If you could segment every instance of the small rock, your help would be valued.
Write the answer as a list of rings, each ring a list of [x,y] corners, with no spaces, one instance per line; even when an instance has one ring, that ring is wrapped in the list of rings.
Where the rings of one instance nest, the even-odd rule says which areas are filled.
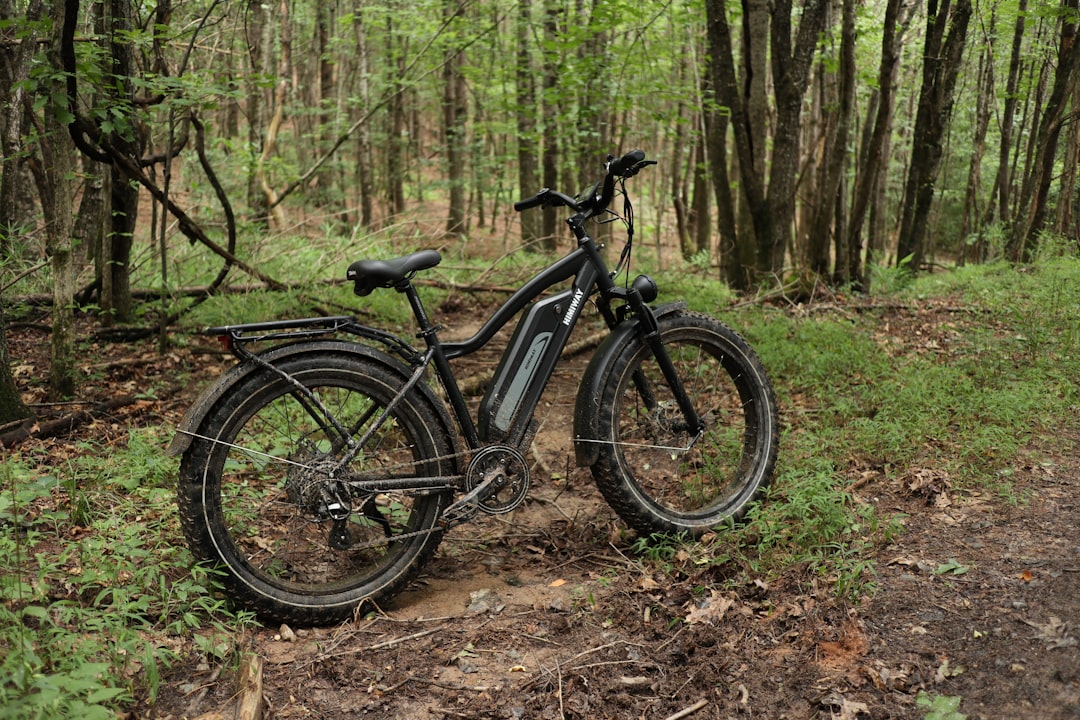
[[[282,624],[278,632],[281,641],[287,642],[291,642],[295,640],[296,636],[293,630],[286,624]]]
[[[487,588],[471,592],[467,609],[467,613],[479,614],[490,612],[497,613],[503,609],[504,605],[501,604],[499,596],[492,589]]]

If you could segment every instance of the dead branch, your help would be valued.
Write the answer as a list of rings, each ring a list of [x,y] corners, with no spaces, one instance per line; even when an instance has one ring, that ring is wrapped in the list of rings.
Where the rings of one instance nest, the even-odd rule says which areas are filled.
[[[707,706],[708,702],[706,700],[702,699],[692,705],[669,716],[664,720],[680,720],[690,715]]]
[[[250,651],[245,653],[241,661],[239,676],[240,694],[235,716],[237,720],[262,720],[264,708],[263,687],[263,662],[260,656]]]
[[[136,401],[134,397],[128,396],[122,396],[97,404],[86,410],[79,411],[65,417],[42,424],[30,421],[13,430],[0,435],[0,447],[11,447],[30,438],[42,439],[56,437],[63,435],[82,425],[89,423],[98,418],[111,413],[122,407],[132,404]]]

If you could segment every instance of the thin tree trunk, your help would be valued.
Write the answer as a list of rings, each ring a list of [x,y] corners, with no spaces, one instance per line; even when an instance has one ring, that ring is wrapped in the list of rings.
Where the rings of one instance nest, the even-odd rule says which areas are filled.
[[[818,201],[815,207],[810,233],[817,251],[810,255],[810,270],[819,277],[829,276],[829,238],[834,235],[838,238],[843,236],[841,229],[834,226],[837,199],[846,165],[848,138],[854,106],[855,84],[855,0],[843,0],[841,40],[839,71],[839,95],[836,114],[835,128],[829,135],[826,144],[824,179],[816,194]],[[834,274],[836,282],[847,283],[850,269],[846,261],[848,249],[846,245],[837,253]]]
[[[1069,12],[1063,15],[1057,66],[1053,87],[1040,123],[1035,157],[1031,165],[1033,179],[1031,183],[1025,183],[1026,192],[1018,209],[1026,214],[1018,216],[1009,247],[1009,257],[1016,262],[1029,262],[1038,244],[1038,235],[1044,229],[1059,139],[1073,86],[1072,77],[1080,50],[1077,41],[1077,25],[1075,21],[1075,13],[1078,7],[1078,0],[1063,0],[1062,7]]]
[[[358,200],[360,208],[360,228],[371,229],[374,224],[374,184],[372,178],[374,166],[370,126],[365,122],[357,129],[356,144],[355,178],[359,196]],[[363,13],[358,13],[354,22],[354,32],[357,64],[355,75],[358,85],[356,92],[366,108],[370,104],[370,73],[371,63],[366,20]]]
[[[262,0],[248,0],[245,26],[248,62],[246,115],[248,122],[248,141],[255,160],[262,155],[264,146],[263,134],[265,107],[263,92],[258,79],[267,72],[266,63],[268,37],[267,9]],[[269,205],[261,187],[255,162],[250,162],[247,180],[247,197],[253,219],[265,228],[269,226]]]
[[[797,185],[802,109],[802,105],[819,36],[824,27],[826,0],[805,0],[797,33],[792,44],[792,0],[776,0],[771,5],[771,56],[777,119],[770,171],[767,210],[771,219],[771,233],[758,237],[758,270],[774,277],[782,272],[788,248],[792,246],[795,215],[795,189]]]
[[[279,229],[285,228],[286,218],[277,196],[266,175],[266,164],[276,151],[278,138],[284,119],[285,105],[289,94],[291,83],[292,54],[291,27],[287,0],[281,0],[279,8],[280,14],[280,54],[276,85],[273,97],[273,110],[268,123],[262,143],[262,149],[256,164],[255,174],[260,189],[265,199],[265,206],[270,208],[270,214]]]
[[[51,364],[49,378],[50,395],[54,400],[69,397],[74,393],[76,380],[74,311],[73,306],[75,269],[72,234],[74,222],[74,175],[76,151],[67,129],[66,119],[56,116],[57,104],[47,104],[44,111],[44,135],[39,139],[40,164],[35,171],[45,226],[46,253],[49,258],[53,277],[53,300],[51,346]],[[65,4],[56,2],[53,7],[53,36],[47,55],[53,68],[62,67],[58,51],[60,33],[64,23]],[[48,88],[51,96],[63,95],[63,80],[53,80],[57,86]]]
[[[706,0],[707,27],[710,55],[710,76],[718,103],[728,108],[733,133],[739,192],[738,198],[732,197],[727,205],[730,209],[730,217],[725,217],[726,208],[720,210],[721,221],[729,227],[735,242],[731,252],[727,254],[722,235],[721,252],[724,263],[730,263],[727,276],[734,279],[733,285],[739,289],[750,286],[757,265],[754,255],[756,251],[755,235],[771,232],[771,219],[765,205],[764,175],[754,172],[756,153],[765,152],[763,147],[755,147],[753,133],[762,119],[749,117],[746,99],[737,79],[731,37],[724,0]],[[726,181],[720,186],[725,167],[713,162],[713,180],[719,203],[723,203],[722,197],[731,195]],[[745,44],[750,42],[749,33],[744,33],[744,57],[748,54]],[[714,135],[727,123],[715,123]],[[735,220],[743,214],[744,209],[750,220]],[[764,38],[755,38],[755,42],[765,42]],[[763,74],[766,68],[758,68]],[[714,153],[717,141],[713,141]]]
[[[467,176],[465,144],[466,134],[467,102],[465,78],[463,74],[464,56],[457,48],[449,48],[444,58],[443,73],[443,121],[446,144],[447,177],[449,185],[449,203],[446,232],[454,237],[466,232],[466,193],[465,180]],[[457,0],[447,0],[444,10],[444,19],[448,22],[462,12]]]
[[[1060,189],[1054,231],[1057,235],[1066,236],[1071,233],[1077,214],[1077,179],[1080,166],[1080,123],[1074,121],[1069,125],[1062,171],[1059,185]],[[1080,96],[1080,71],[1074,67],[1072,75],[1073,88],[1071,92],[1075,108],[1076,98]]]
[[[935,187],[943,154],[943,144],[953,108],[955,84],[960,69],[968,25],[972,12],[970,0],[958,0],[953,8],[950,0],[932,0],[928,6],[928,23],[924,53],[924,67],[913,139],[912,160],[905,189],[898,249],[898,262],[908,262],[911,270],[917,272],[922,265],[928,226],[927,222],[935,195]]]
[[[1017,90],[1022,62],[1022,51],[1027,13],[1027,0],[1019,0],[1016,21],[1014,28],[1008,75],[1005,92],[1005,97],[1000,124],[1000,140],[997,177],[995,183],[999,216],[1002,225],[1007,226],[1012,220],[1010,204],[1011,197],[1012,173],[1010,158],[1013,140],[1012,136],[1017,102]]]
[[[971,233],[977,231],[980,215],[978,204],[982,182],[981,165],[984,154],[994,91],[993,61],[992,47],[988,46],[980,58],[977,82],[978,91],[976,100],[974,136],[972,142],[972,151],[969,167],[960,236],[961,248],[959,262],[962,266],[966,260],[967,250],[967,239]]]
[[[394,91],[389,106],[389,115],[390,137],[386,149],[389,214],[392,219],[406,210],[406,200],[404,188],[406,131],[404,71],[406,66],[404,40],[399,36],[393,18],[387,18],[387,27],[391,61],[397,67],[398,71],[393,81]]]
[[[518,172],[518,196],[523,199],[531,196],[540,189],[536,131],[536,86],[531,49],[532,0],[520,0],[516,25],[517,52],[516,56],[517,146]],[[541,236],[541,213],[533,212],[519,213],[522,245],[532,247]]]
[[[721,278],[736,289],[745,289],[747,284],[740,270],[736,224],[736,207],[729,180],[727,152],[728,114],[720,112],[717,107],[721,102],[716,87],[721,75],[717,70],[720,55],[726,42],[730,57],[730,37],[721,37],[720,33],[727,33],[726,17],[716,18],[717,11],[722,11],[722,6],[709,1],[706,5],[707,15],[707,52],[710,62],[702,82],[703,92],[702,122],[704,130],[704,143],[708,161],[709,174],[717,208],[718,236],[717,252]]]
[[[543,102],[542,114],[545,131],[542,136],[541,158],[542,162],[543,186],[554,189],[558,188],[559,175],[558,170],[559,156],[557,115],[554,97],[559,81],[559,62],[555,52],[549,49],[544,51],[542,72]],[[546,252],[554,252],[557,247],[557,231],[558,215],[554,208],[544,207],[542,211],[542,218],[540,248]],[[558,31],[557,22],[558,10],[555,5],[546,5],[544,9],[544,37],[549,46],[555,46]]]
[[[14,33],[0,50],[0,107],[6,112],[1,124],[3,135],[0,139],[0,229],[0,260],[11,257],[14,247],[12,240],[21,230],[27,218],[22,217],[18,200],[20,167],[27,102],[25,82],[29,76],[30,67],[37,44],[36,29],[16,43]],[[26,19],[31,27],[35,27],[42,14],[42,0],[32,0],[26,11]],[[16,9],[10,1],[4,0],[0,5],[0,20],[10,20],[16,28]],[[0,39],[7,41],[7,32],[0,29]]]
[[[128,175],[114,164],[111,169],[108,210],[103,216],[106,226],[103,247],[103,263],[97,270],[102,279],[102,324],[108,326],[115,322],[123,323],[132,321],[134,311],[130,283],[130,266],[139,206],[139,190]],[[129,102],[134,96],[132,79],[135,75],[135,60],[132,47],[126,39],[135,28],[134,8],[129,0],[108,0],[99,4],[106,14],[101,19],[108,39],[107,56],[111,61],[116,80],[113,86],[120,95],[107,98],[112,101]],[[132,158],[140,158],[145,148],[147,131],[133,122],[131,136],[115,133],[110,134],[110,141],[119,151]]]
[[[706,143],[704,135],[700,131],[694,145],[692,175],[693,181],[691,210],[690,215],[690,226],[694,251],[696,255],[710,252],[712,228],[710,213],[710,187],[706,157]]]
[[[30,64],[37,45],[37,31],[32,29],[19,44],[5,44],[0,61],[0,108],[7,110],[2,125],[5,132],[0,140],[0,246],[0,264],[13,254],[13,238],[20,230],[22,223],[17,203],[19,166],[17,159],[22,149],[22,132],[25,115],[25,80],[29,76]],[[0,425],[23,419],[30,415],[13,377],[9,359],[2,287],[0,287]],[[34,28],[42,13],[42,0],[31,0],[25,15]],[[15,20],[15,5],[7,0],[0,0],[0,20]],[[0,36],[7,40],[5,31],[0,31]]]

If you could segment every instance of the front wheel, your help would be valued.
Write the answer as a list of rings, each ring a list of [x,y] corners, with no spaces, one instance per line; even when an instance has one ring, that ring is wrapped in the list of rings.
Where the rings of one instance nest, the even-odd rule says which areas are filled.
[[[770,480],[777,456],[778,416],[773,391],[760,361],[745,340],[721,322],[704,314],[682,312],[659,319],[662,342],[705,428],[700,437],[690,428],[647,343],[636,338],[615,358],[604,380],[599,405],[599,457],[591,468],[600,491],[621,518],[640,533],[683,533],[696,537],[721,523],[740,519],[750,503]]]
[[[414,390],[390,406],[403,382],[403,375],[362,356],[328,353],[299,354],[276,362],[279,373],[264,368],[246,375],[221,396],[201,424],[181,463],[178,500],[183,529],[195,556],[224,570],[222,578],[232,598],[264,618],[304,625],[326,624],[348,619],[363,603],[385,597],[400,588],[433,553],[442,536],[437,522],[451,495],[450,488],[408,489],[410,479],[449,476],[454,472],[453,454],[448,434],[429,401]],[[399,478],[401,489],[361,493],[353,478]]]

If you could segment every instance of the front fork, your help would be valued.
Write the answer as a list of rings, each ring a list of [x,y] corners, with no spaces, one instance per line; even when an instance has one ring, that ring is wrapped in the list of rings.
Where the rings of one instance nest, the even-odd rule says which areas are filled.
[[[617,315],[610,307],[609,297],[625,298],[627,304],[623,310],[627,310],[637,318],[637,331],[649,347],[686,421],[689,434],[697,438],[705,428],[663,343],[656,317],[651,308],[643,299],[639,290],[633,286],[624,289],[613,286],[606,291],[602,291],[602,296],[597,305],[609,328],[613,330],[625,313],[621,312]],[[633,373],[632,381],[645,406],[651,411],[657,407],[656,396],[643,372],[639,369]]]

